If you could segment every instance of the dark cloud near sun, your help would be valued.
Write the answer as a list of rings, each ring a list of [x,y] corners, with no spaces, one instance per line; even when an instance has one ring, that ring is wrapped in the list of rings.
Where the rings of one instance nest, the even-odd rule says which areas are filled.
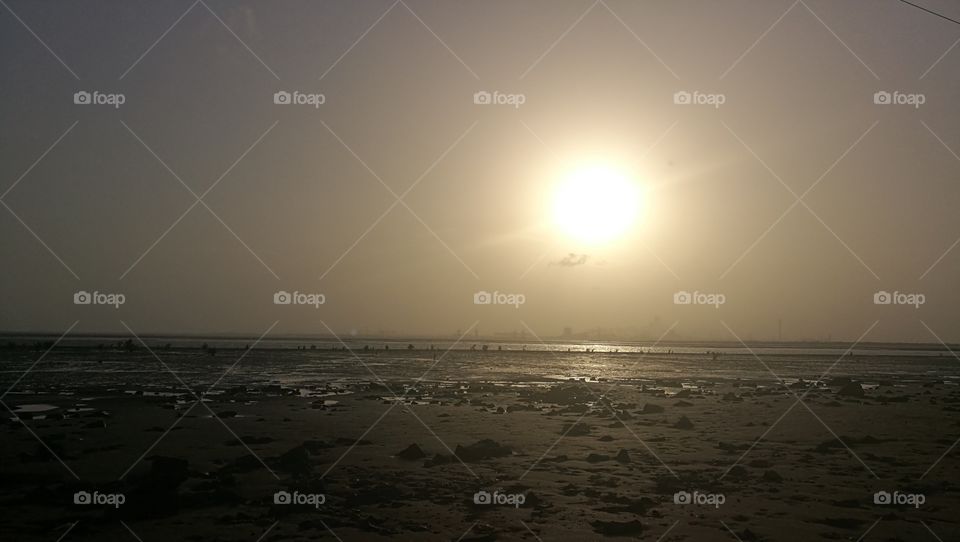
[[[553,263],[562,267],[574,267],[584,265],[587,261],[590,255],[584,254],[568,253],[565,257],[558,261]]]

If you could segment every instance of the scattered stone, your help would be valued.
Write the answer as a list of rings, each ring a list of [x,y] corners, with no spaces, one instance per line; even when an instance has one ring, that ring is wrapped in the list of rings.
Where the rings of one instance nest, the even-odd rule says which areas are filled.
[[[583,436],[587,435],[591,432],[591,428],[588,424],[581,422],[571,424],[565,424],[561,432],[562,435],[571,436]]]
[[[424,458],[426,455],[420,447],[416,443],[412,443],[406,448],[400,452],[396,454],[397,458],[410,461],[417,460]]]
[[[590,453],[585,460],[590,463],[596,463],[608,461],[610,460],[610,456],[601,454]]]
[[[694,427],[693,423],[686,416],[682,416],[673,426],[675,428],[684,430],[688,430]]]
[[[766,470],[763,475],[763,480],[769,482],[778,483],[783,481],[782,476],[774,470]]]
[[[849,382],[842,387],[837,391],[837,395],[851,397],[864,397],[865,393],[862,387],[859,383],[853,382]]]
[[[465,462],[476,461],[499,457],[508,456],[512,454],[512,450],[508,447],[500,444],[490,439],[484,439],[465,447],[457,445],[455,455]]]
[[[614,440],[614,437],[613,437],[609,435],[603,435],[605,436],[601,436],[598,440],[602,442],[609,442]]]
[[[618,453],[615,458],[616,461],[622,463],[630,463],[631,461],[630,455],[626,449],[620,449]]]
[[[640,412],[642,414],[655,414],[664,412],[665,408],[659,405],[654,404],[650,403],[646,403],[643,408]]]

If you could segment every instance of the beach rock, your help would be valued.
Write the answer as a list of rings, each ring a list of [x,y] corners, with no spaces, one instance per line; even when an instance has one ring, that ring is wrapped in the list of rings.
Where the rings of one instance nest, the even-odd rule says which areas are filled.
[[[595,463],[609,461],[611,456],[600,454],[591,453],[587,456],[586,461],[590,463]]]
[[[645,414],[655,414],[664,412],[665,408],[659,405],[654,404],[650,403],[646,403],[640,413]]]
[[[694,427],[693,423],[686,416],[682,416],[673,426],[675,428],[684,430],[688,430]]]
[[[721,400],[728,402],[743,402],[743,398],[731,392],[728,392],[722,396]]]
[[[238,412],[237,411],[229,410],[225,410],[227,411],[223,411],[216,413],[216,417],[221,418],[232,418],[237,416]]]
[[[602,442],[609,442],[614,440],[614,437],[613,437],[609,435],[603,435],[605,436],[601,436],[598,440]]]
[[[631,462],[630,455],[626,449],[620,449],[618,453],[615,458],[616,461],[622,463],[626,464]]]
[[[492,458],[502,457],[511,455],[512,451],[509,447],[500,444],[490,439],[484,439],[465,447],[458,445],[455,450],[455,455],[465,462],[484,460]]]
[[[686,401],[680,400],[674,404],[674,406],[681,407],[686,407],[693,406],[693,403],[688,402]]]
[[[454,462],[456,459],[453,455],[440,454],[436,454],[431,458],[424,462],[424,467],[430,467],[447,464]]]
[[[416,443],[412,443],[406,448],[400,452],[396,454],[397,458],[410,461],[414,460],[418,460],[427,456]]]
[[[592,428],[586,423],[579,422],[572,424],[565,424],[563,429],[561,431],[561,435],[572,436],[584,436],[589,434]]]
[[[864,397],[865,393],[862,387],[859,383],[850,382],[842,386],[841,389],[837,391],[837,395],[851,397]]]

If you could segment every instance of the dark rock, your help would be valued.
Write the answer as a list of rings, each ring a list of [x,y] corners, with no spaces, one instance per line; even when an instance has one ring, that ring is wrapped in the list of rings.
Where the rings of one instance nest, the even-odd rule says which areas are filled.
[[[621,463],[630,463],[631,459],[627,450],[625,449],[620,449],[615,459],[617,461]]]
[[[624,522],[596,520],[591,522],[594,532],[607,536],[628,536],[637,535],[641,533],[643,529],[642,523],[637,520],[628,521]]]
[[[455,455],[465,462],[478,461],[492,458],[508,456],[513,452],[509,447],[500,444],[490,439],[484,439],[465,447],[458,445],[455,450]]]
[[[837,395],[851,397],[864,397],[865,393],[862,387],[859,383],[853,382],[849,382],[842,387],[837,391]]]
[[[397,458],[410,461],[414,460],[418,460],[427,456],[416,443],[412,443],[406,448],[400,452],[396,454]]]
[[[684,430],[688,430],[694,427],[693,423],[686,416],[682,416],[673,426],[675,428]]]

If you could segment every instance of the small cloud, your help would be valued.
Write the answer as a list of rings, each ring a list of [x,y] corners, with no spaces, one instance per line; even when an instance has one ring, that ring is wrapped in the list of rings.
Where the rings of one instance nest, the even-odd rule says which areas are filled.
[[[570,253],[558,262],[553,262],[554,265],[558,265],[562,267],[573,267],[585,264],[589,256],[586,254],[582,254]]]

